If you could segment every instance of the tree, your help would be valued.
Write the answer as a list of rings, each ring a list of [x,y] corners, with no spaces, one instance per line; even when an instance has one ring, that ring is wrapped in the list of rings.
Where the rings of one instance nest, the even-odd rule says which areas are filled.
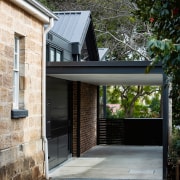
[[[129,0],[115,0],[117,1],[111,0],[107,1],[99,0],[86,0],[88,1],[80,0],[53,0],[55,1],[47,0],[38,0],[53,10],[57,11],[61,11],[66,10],[64,11],[83,10],[90,10],[91,12],[96,36],[98,47],[105,47],[110,49],[109,54],[108,60],[149,60],[147,56],[146,57],[146,52],[144,47],[147,39],[149,35],[149,31],[147,26],[143,22],[139,20],[134,18],[132,12],[136,8],[133,3]]]
[[[160,106],[161,88],[158,86],[111,86],[107,88],[107,94],[108,100],[107,98],[108,103],[113,104],[117,104],[118,102],[121,106],[121,111],[123,110],[125,119],[126,118],[135,117],[160,117]],[[157,103],[156,106],[152,103]]]
[[[47,0],[39,0],[54,11],[62,10],[60,11],[67,10],[69,11],[74,10],[91,10],[92,16],[98,47],[106,47],[110,49],[109,53],[108,60],[117,60],[115,61],[124,60],[150,60],[146,53],[145,47],[147,39],[150,35],[149,25],[138,19],[133,16],[132,11],[136,10],[136,5],[129,0],[115,0],[117,1],[111,0],[107,1],[99,0],[86,0],[88,1],[80,0],[53,0],[55,1]],[[129,92],[125,91],[121,91],[130,95],[133,93],[138,94],[140,89],[144,88],[143,86],[138,88],[134,87],[128,88]],[[136,104],[135,101],[128,105],[132,106],[128,113],[127,111],[125,116],[131,116]],[[124,104],[125,107],[124,101],[122,101]]]
[[[180,1],[178,0],[157,0],[159,1],[151,0],[146,1],[132,0],[137,6],[137,10],[133,13],[143,21],[150,25],[152,29],[152,36],[148,44],[148,48],[149,56],[152,60],[152,64],[156,64],[157,62],[161,62],[165,73],[167,74],[169,82],[172,84],[172,89],[170,95],[172,97],[173,113],[173,124],[180,125]]]

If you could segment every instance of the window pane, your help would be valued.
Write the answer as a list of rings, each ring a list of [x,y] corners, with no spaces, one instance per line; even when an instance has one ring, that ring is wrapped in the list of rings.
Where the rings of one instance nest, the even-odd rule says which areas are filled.
[[[13,104],[14,107],[13,108],[17,109],[18,107],[19,92],[19,72],[14,72],[14,84],[13,82],[14,86],[13,98],[14,106]]]
[[[19,38],[15,37],[15,53],[18,53],[19,45]]]
[[[56,53],[56,62],[60,62],[61,60],[61,53],[62,52],[58,51]]]
[[[50,48],[50,62],[54,62],[55,60],[55,49],[54,48]]]
[[[18,70],[18,54],[15,54],[14,57],[14,69],[17,70]]]

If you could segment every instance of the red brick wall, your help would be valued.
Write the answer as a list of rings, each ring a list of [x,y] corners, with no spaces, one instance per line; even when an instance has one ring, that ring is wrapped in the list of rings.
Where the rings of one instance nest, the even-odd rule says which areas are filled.
[[[83,83],[80,83],[80,153],[82,153],[86,151],[96,145],[96,133],[97,115],[97,86],[92,85]],[[77,106],[78,105],[77,100],[77,88],[77,83],[74,83],[73,92],[73,156],[77,156],[77,120],[78,116],[77,115],[78,111]]]
[[[80,144],[81,148],[80,149],[80,153],[82,153],[86,151],[96,145],[96,132],[97,114],[97,86],[81,83],[81,91],[80,110]]]
[[[73,114],[72,119],[73,117],[72,127],[73,125],[72,129],[73,133],[72,131],[72,156],[77,156],[77,84],[75,81],[73,84],[73,89],[72,87],[73,91]]]

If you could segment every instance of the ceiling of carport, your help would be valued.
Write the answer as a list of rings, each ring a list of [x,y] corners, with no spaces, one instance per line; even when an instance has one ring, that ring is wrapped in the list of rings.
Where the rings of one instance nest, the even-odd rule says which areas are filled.
[[[111,62],[85,62],[51,62],[47,63],[47,75],[50,76],[67,80],[74,81],[78,81],[86,83],[88,83],[96,85],[162,85],[163,83],[163,72],[162,67],[163,66],[159,65],[154,66],[150,72],[146,74],[146,69],[150,64],[152,62],[138,61],[131,61],[125,62],[127,61]]]
[[[91,84],[98,85],[162,85],[163,81],[163,77],[162,74],[49,74],[49,76],[68,80],[73,81],[78,81]]]

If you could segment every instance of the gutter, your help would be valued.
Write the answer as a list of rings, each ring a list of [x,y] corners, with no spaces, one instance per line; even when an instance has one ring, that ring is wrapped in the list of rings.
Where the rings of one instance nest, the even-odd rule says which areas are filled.
[[[49,23],[49,18],[53,18],[57,20],[58,19],[56,15],[55,15],[50,11],[41,5],[41,4],[34,0],[8,0],[10,1],[14,4],[21,8],[30,14],[38,19],[44,23],[50,24]]]
[[[48,143],[46,135],[46,36],[47,34],[53,26],[54,24],[54,18],[50,18],[50,22],[49,26],[45,29],[44,28],[43,41],[43,54],[42,71],[42,137],[44,146],[45,160],[45,175],[46,179],[49,179],[49,172],[48,155]]]

